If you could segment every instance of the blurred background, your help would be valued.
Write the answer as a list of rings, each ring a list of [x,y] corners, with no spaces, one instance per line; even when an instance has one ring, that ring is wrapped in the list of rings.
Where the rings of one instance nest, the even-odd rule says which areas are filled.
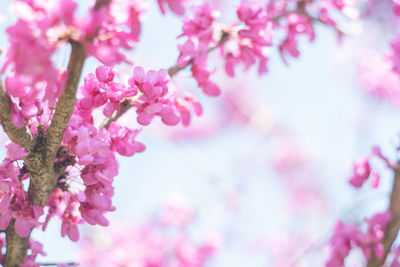
[[[110,226],[105,228],[86,225],[80,228],[82,239],[90,238],[102,244],[107,241],[107,235],[120,225],[142,225],[155,220],[171,202],[191,210],[191,220],[184,232],[195,242],[202,242],[211,236],[216,243],[216,251],[206,266],[240,267],[245,266],[322,266],[328,255],[327,247],[334,223],[339,219],[358,223],[375,212],[385,209],[391,184],[390,173],[381,177],[381,187],[376,191],[367,186],[360,191],[354,190],[348,183],[353,162],[359,157],[368,154],[373,145],[380,145],[388,152],[398,140],[400,112],[395,93],[388,99],[373,90],[383,84],[394,92],[400,92],[400,83],[381,67],[381,56],[392,33],[387,30],[387,21],[378,18],[350,25],[351,34],[340,41],[332,30],[318,25],[316,39],[312,44],[305,39],[300,42],[301,57],[289,60],[288,66],[281,60],[278,49],[272,51],[267,75],[259,77],[255,70],[239,71],[235,79],[226,77],[215,50],[210,62],[216,69],[216,80],[224,92],[219,98],[204,97],[185,70],[172,79],[175,87],[187,90],[198,96],[204,108],[204,114],[193,119],[191,127],[170,127],[158,124],[143,129],[137,139],[146,145],[146,151],[129,158],[119,157],[120,171],[115,181],[114,212],[109,214]],[[170,67],[176,63],[182,19],[170,13],[162,17],[155,1],[151,1],[145,14],[141,41],[129,55],[135,65],[156,69]],[[81,242],[75,243],[66,238],[60,238],[60,223],[53,219],[45,233],[35,231],[33,237],[43,242],[47,255],[45,262],[80,262]],[[222,1],[213,2],[216,8],[222,10],[220,20],[230,22],[239,1]],[[7,11],[8,1],[1,1],[1,32],[14,21]],[[91,72],[99,63],[91,58],[85,66],[85,74]],[[118,66],[118,70],[129,75],[133,66]],[[64,65],[68,57],[61,52],[58,59]],[[134,120],[128,114],[121,119],[128,124]],[[6,47],[6,35],[0,37],[1,48]]]

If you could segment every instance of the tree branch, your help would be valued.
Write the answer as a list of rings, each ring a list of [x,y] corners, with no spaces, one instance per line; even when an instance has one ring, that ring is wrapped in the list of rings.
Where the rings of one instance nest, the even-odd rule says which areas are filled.
[[[107,5],[109,5],[111,1],[112,0],[97,0],[94,6],[94,9],[97,10],[101,7]]]
[[[384,247],[384,254],[382,258],[378,258],[374,253],[368,262],[367,267],[379,267],[383,265],[391,249],[391,247],[399,231],[400,227],[400,168],[396,168],[393,173],[395,173],[394,178],[392,190],[390,198],[389,210],[392,216],[391,222],[388,225],[385,232],[384,237],[382,242]]]
[[[75,95],[86,55],[83,45],[75,41],[71,41],[72,49],[68,66],[68,79],[63,93],[59,101],[48,132],[47,137],[43,125],[38,125],[38,134],[35,138],[33,144],[29,148],[29,154],[25,158],[24,163],[30,177],[29,198],[33,205],[37,205],[44,207],[47,203],[50,196],[56,187],[57,183],[57,178],[54,169],[54,163],[56,155],[61,143],[63,132],[67,126],[75,106],[76,100]],[[6,235],[7,247],[5,257],[5,266],[10,267],[18,266],[23,263],[25,258],[29,239],[29,236],[25,238],[21,238],[15,233],[13,220],[8,227]]]
[[[41,266],[57,266],[63,264],[61,265],[77,266],[78,266],[78,264],[73,262],[69,262],[65,263],[37,263]]]
[[[22,128],[17,128],[13,123],[11,119],[12,112],[11,107],[11,100],[5,91],[4,84],[0,81],[0,123],[3,129],[8,136],[12,142],[19,144],[22,147],[28,152],[30,151],[33,145],[33,137],[29,130],[27,126],[25,126]]]
[[[38,126],[38,135],[33,139],[28,133],[25,128],[18,129],[12,124],[11,117],[10,98],[5,94],[4,90],[0,90],[0,122],[10,139],[25,148],[29,154],[24,158],[24,163],[30,177],[29,194],[29,198],[33,205],[37,205],[44,207],[47,203],[50,196],[56,187],[59,176],[59,172],[65,171],[66,166],[59,166],[55,163],[56,157],[61,145],[63,132],[67,127],[76,104],[76,94],[86,56],[84,45],[76,41],[71,39],[71,53],[67,69],[68,77],[64,90],[59,100],[49,128],[46,135],[43,124]],[[7,247],[4,262],[4,266],[11,267],[16,267],[23,263],[27,252],[29,237],[22,238],[17,235],[14,228],[14,220],[12,220],[7,228],[6,235]],[[111,0],[97,0],[94,7],[95,10],[104,5],[108,5]]]
[[[3,260],[3,265],[6,267],[19,267],[20,264],[23,263],[26,256],[27,250],[29,246],[29,237],[23,238],[19,237],[15,231],[14,226],[15,220],[13,219],[10,223],[6,231],[6,252],[5,256]]]
[[[62,139],[62,135],[68,124],[71,116],[74,110],[77,99],[76,98],[76,93],[86,55],[84,47],[81,43],[74,41],[70,41],[72,49],[67,70],[68,72],[68,77],[63,94],[58,102],[56,109],[46,136],[46,161],[47,165],[52,167],[58,150],[59,150]]]

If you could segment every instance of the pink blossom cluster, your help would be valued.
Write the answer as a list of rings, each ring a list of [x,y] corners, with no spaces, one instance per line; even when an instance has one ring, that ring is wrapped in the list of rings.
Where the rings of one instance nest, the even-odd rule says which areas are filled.
[[[270,1],[266,4],[260,0],[242,0],[237,8],[237,15],[238,21],[230,25],[222,26],[215,21],[217,14],[207,2],[192,8],[192,16],[184,18],[183,33],[178,37],[187,36],[186,42],[178,46],[180,52],[177,64],[178,68],[183,68],[191,64],[192,75],[206,94],[213,96],[221,94],[217,84],[211,81],[211,75],[214,71],[207,70],[209,52],[219,47],[224,60],[225,72],[231,77],[235,76],[235,67],[240,64],[247,70],[254,65],[258,65],[258,74],[263,74],[267,72],[267,64],[270,54],[270,49],[274,44],[274,36],[285,36],[278,43],[279,50],[283,60],[286,64],[286,54],[297,58],[300,54],[298,47],[298,39],[302,36],[307,36],[311,42],[315,37],[314,22],[318,21],[331,27],[339,32],[336,22],[330,17],[334,10],[347,18],[356,19],[359,15],[351,1]]]
[[[260,74],[267,72],[267,63],[269,55],[269,47],[273,45],[273,22],[269,12],[267,10],[267,6],[260,1],[245,0],[242,1],[237,9],[237,14],[239,21],[243,24],[243,28],[238,31],[237,36],[233,36],[234,44],[236,45],[235,50],[227,51],[225,54],[225,69],[227,74],[232,77],[234,76],[234,66],[240,63],[244,64],[246,70],[259,61],[258,72]]]
[[[188,228],[193,220],[193,208],[182,201],[170,201],[167,205],[156,219],[140,225],[122,224],[117,227],[113,228],[106,233],[96,233],[94,236],[85,238],[82,244],[81,263],[86,266],[148,266],[171,267],[196,267],[205,266],[212,258],[218,248],[219,244],[218,238],[214,234],[200,243],[192,240],[188,233]]]
[[[8,226],[12,218],[15,219],[15,229],[18,235],[22,237],[26,237],[29,235],[31,228],[40,224],[38,221],[39,217],[44,213],[43,209],[39,206],[33,206],[28,198],[28,194],[24,189],[23,181],[28,179],[28,175],[22,172],[18,166],[18,161],[23,159],[27,154],[24,149],[14,143],[10,143],[6,146],[7,150],[7,156],[3,161],[0,166],[0,230],[5,230]]]
[[[391,62],[393,71],[397,73],[399,76],[400,72],[400,37],[397,32],[395,38],[393,38],[390,44],[391,52],[388,56],[389,61]],[[395,17],[399,18],[400,16],[400,5],[399,1],[394,0],[393,3],[394,7],[393,10]]]
[[[61,236],[67,235],[73,241],[80,239],[77,225],[86,222],[93,225],[97,224],[105,226],[109,224],[104,214],[115,209],[111,202],[114,192],[112,183],[118,172],[118,164],[116,160],[115,153],[125,156],[130,156],[143,151],[146,147],[135,139],[140,129],[132,129],[113,122],[107,127],[96,128],[94,122],[93,111],[100,109],[107,120],[111,118],[125,99],[132,98],[132,104],[138,114],[137,121],[142,125],[149,125],[154,116],[159,116],[165,125],[174,125],[182,121],[183,124],[188,124],[190,120],[190,113],[186,103],[192,104],[198,113],[202,110],[191,97],[182,98],[170,93],[168,86],[169,79],[166,70],[155,71],[151,70],[146,73],[141,67],[135,67],[127,86],[114,80],[115,74],[111,68],[99,66],[94,74],[89,74],[85,79],[84,84],[80,89],[82,97],[78,99],[76,107],[69,124],[63,135],[63,145],[68,155],[57,160],[62,161],[71,160],[71,165],[67,168],[67,176],[59,181],[60,186],[53,194],[48,204],[50,208],[46,220],[46,224],[51,217],[56,216],[62,220]],[[83,182],[84,190],[78,187],[77,174]]]
[[[400,2],[398,0],[394,0],[392,1],[393,3],[393,10],[396,16],[400,16]]]
[[[43,250],[43,245],[40,243],[31,239],[29,241],[29,250],[30,252],[25,259],[24,263],[19,266],[24,267],[40,267],[40,264],[39,264],[35,262],[36,258],[39,254],[43,256],[46,256],[46,254]],[[57,266],[60,267],[62,266]]]
[[[185,126],[189,125],[191,118],[191,110],[198,116],[202,114],[202,106],[197,102],[193,96],[187,95],[182,97],[168,87],[169,79],[168,72],[162,69],[158,71],[150,70],[146,73],[141,67],[134,67],[133,75],[129,82],[130,86],[135,87],[140,92],[140,96],[134,101],[134,104],[137,109],[136,112],[138,115],[137,120],[140,124],[145,126],[149,124],[155,116],[160,117],[163,123],[167,125],[175,125],[181,122]]]
[[[312,21],[308,15],[294,13],[287,16],[287,20],[286,33],[287,31],[286,39],[281,42],[279,49],[283,60],[286,64],[285,54],[289,54],[296,59],[300,54],[298,47],[298,43],[297,41],[298,35],[308,35],[309,40],[310,42],[315,39],[315,35],[314,28],[312,24]]]
[[[369,259],[373,252],[378,258],[382,258],[384,253],[382,241],[387,226],[391,219],[391,215],[389,211],[378,213],[371,218],[366,220],[368,227],[367,233],[359,230],[358,226],[353,224],[347,224],[340,221],[336,224],[333,235],[330,241],[331,254],[326,264],[327,267],[343,267],[345,259],[353,248],[360,248],[362,251],[366,259]]]
[[[6,54],[6,61],[2,68],[3,72],[7,71],[7,76],[5,80],[6,91],[12,98],[12,120],[17,127],[21,127],[33,120],[39,121],[42,116],[48,121],[62,92],[67,76],[65,71],[57,68],[53,62],[52,57],[60,46],[67,41],[79,41],[85,44],[87,53],[94,56],[105,65],[113,65],[128,61],[120,49],[130,50],[133,42],[138,42],[141,29],[141,15],[144,10],[144,1],[133,0],[129,1],[114,0],[108,5],[103,5],[99,7],[93,6],[88,10],[89,15],[82,18],[75,18],[74,14],[78,4],[71,0],[54,1],[50,4],[43,0],[15,0],[12,5],[18,16],[17,22],[6,30],[9,37],[9,47]]]
[[[396,168],[396,163],[390,162],[388,158],[383,155],[380,147],[376,146],[372,150],[371,154],[367,156],[361,158],[357,160],[353,166],[353,170],[352,175],[349,180],[350,184],[359,189],[369,178],[372,179],[372,186],[375,188],[379,186],[380,176],[378,172],[374,170],[371,166],[371,160],[374,158],[384,161],[385,167],[392,168]]]
[[[118,173],[118,165],[113,152],[110,147],[111,139],[107,130],[103,129],[97,130],[90,122],[83,120],[85,119],[75,114],[71,118],[69,125],[64,133],[63,144],[67,149],[69,156],[73,157],[77,165],[75,168],[81,169],[80,176],[85,187],[84,194],[80,199],[78,195],[75,199],[80,202],[79,209],[81,215],[87,223],[93,224],[108,225],[108,221],[104,216],[105,212],[115,210],[114,206],[112,206],[111,199],[113,195],[113,188],[112,183],[114,178]],[[76,221],[70,221],[67,223],[73,225]],[[63,220],[72,218],[63,216]],[[72,235],[68,234],[69,238]]]
[[[63,191],[61,188],[57,188],[50,198],[47,204],[49,210],[44,223],[42,229],[45,230],[50,220],[53,216],[56,216],[62,220],[61,231],[62,238],[67,235],[70,239],[75,242],[79,240],[79,231],[77,225],[83,223],[84,221],[81,216],[79,210],[79,201],[78,197],[83,194],[79,194],[76,196],[67,191]]]
[[[384,256],[384,250],[382,242],[385,233],[385,229],[392,217],[390,211],[387,211],[382,213],[378,213],[371,218],[365,220],[368,225],[368,231],[365,233],[359,230],[360,226],[353,224],[346,224],[340,221],[336,224],[333,236],[330,243],[331,255],[325,266],[332,267],[340,267],[344,266],[344,260],[349,254],[351,249],[358,247],[362,250],[366,259],[369,259],[373,252],[376,257],[381,258]],[[377,159],[384,163],[385,168],[394,169],[397,167],[397,163],[392,163],[381,151],[380,147],[375,146],[372,150],[371,154],[358,160],[353,167],[353,174],[349,181],[354,187],[359,188],[370,178],[373,180],[372,183],[373,187],[379,187],[379,173],[375,171],[372,165],[372,160]]]
[[[400,74],[400,37],[396,37],[391,43],[392,54],[389,57],[389,59],[392,63],[392,67],[395,72],[399,74]]]
[[[111,117],[115,111],[119,108],[119,104],[126,98],[137,95],[137,89],[134,87],[127,87],[123,84],[114,81],[115,75],[111,68],[109,68],[102,66],[96,68],[95,74],[91,73],[84,80],[84,84],[81,89],[83,97],[78,100],[76,112],[83,118],[92,123],[93,120],[92,113],[95,108],[101,108],[103,109],[102,113],[107,117]]]
[[[101,110],[105,120],[110,120],[124,100],[131,99],[133,107],[138,115],[136,120],[142,125],[148,125],[156,115],[167,125],[174,125],[181,122],[185,125],[189,124],[192,109],[196,114],[201,114],[201,107],[191,96],[181,97],[171,91],[168,85],[169,79],[167,72],[163,70],[146,72],[140,67],[135,67],[127,86],[114,80],[115,74],[111,67],[99,66],[94,74],[90,74],[85,78],[84,83],[79,92],[80,96],[68,126],[63,135],[62,147],[63,151],[56,159],[55,166],[64,166],[66,173],[59,177],[57,188],[47,203],[48,209],[43,225],[39,220],[44,213],[43,208],[31,205],[23,181],[29,178],[27,173],[17,165],[28,154],[16,144],[10,143],[7,147],[7,157],[0,166],[0,230],[6,229],[11,219],[15,218],[15,228],[18,234],[22,237],[28,236],[32,227],[42,225],[43,231],[52,217],[57,217],[62,221],[61,230],[61,236],[67,236],[73,241],[79,241],[79,231],[77,226],[85,222],[93,225],[98,224],[103,226],[108,225],[108,221],[103,214],[116,210],[112,203],[112,198],[114,193],[113,181],[118,173],[118,164],[114,153],[124,156],[130,156],[144,151],[145,145],[135,140],[140,129],[134,129],[112,122],[105,126],[96,127],[94,114],[97,110]]]
[[[182,33],[179,37],[185,37],[187,38],[184,44],[178,46],[180,53],[178,60],[178,67],[183,68],[191,62],[191,71],[199,86],[208,96],[218,96],[220,93],[220,89],[217,84],[210,80],[210,77],[213,71],[208,70],[208,49],[217,43],[214,33],[213,23],[215,18],[218,14],[214,11],[209,3],[204,3],[199,5],[192,7],[193,16],[184,18]]]
[[[6,60],[3,66],[2,71],[10,70],[5,80],[6,86],[6,91],[15,101],[12,105],[13,116],[12,117],[14,124],[18,127],[25,125],[26,121],[37,115],[42,113],[45,109],[44,102],[51,108],[55,107],[56,101],[59,96],[64,85],[65,77],[63,70],[57,70],[53,63],[51,58],[58,46],[62,29],[72,26],[74,22],[73,14],[76,8],[76,4],[71,0],[64,0],[59,3],[49,4],[45,1],[17,0],[13,2],[13,7],[19,17],[16,23],[7,29],[7,33],[9,37],[9,47],[6,54]]]
[[[124,62],[129,62],[126,57],[121,51],[121,48],[127,50],[132,49],[132,43],[138,42],[141,31],[141,17],[146,7],[147,1],[133,0],[128,1],[120,0],[112,0],[109,5],[104,5],[98,8],[95,6],[89,10],[89,15],[80,21],[82,33],[79,40],[86,43],[88,53],[96,58],[105,65],[110,66]]]
[[[393,69],[393,61],[389,58],[382,58],[382,56],[367,52],[363,53],[363,59],[367,53],[368,60],[363,60],[358,68],[357,79],[362,89],[368,94],[382,101],[388,102],[396,107],[400,107],[400,76]]]

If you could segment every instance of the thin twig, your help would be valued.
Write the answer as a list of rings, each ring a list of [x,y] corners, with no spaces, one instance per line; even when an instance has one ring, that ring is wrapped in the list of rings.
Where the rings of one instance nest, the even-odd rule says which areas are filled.
[[[100,127],[103,126],[107,129],[109,127],[111,123],[117,120],[127,112],[130,108],[134,106],[129,100],[123,100],[125,101],[121,102],[119,108],[115,114],[111,117],[104,120]],[[177,64],[176,64],[168,69],[168,73],[170,77],[172,77],[187,67],[192,65],[193,64],[195,60],[191,59],[185,65],[181,67]],[[209,53],[220,47],[226,43],[230,38],[230,34],[223,30],[220,39],[216,45],[212,47],[210,47],[207,51],[207,53]]]
[[[74,262],[60,263],[39,263],[41,262],[37,263],[40,265],[38,266],[53,266],[64,265],[75,266],[79,266],[79,264]]]

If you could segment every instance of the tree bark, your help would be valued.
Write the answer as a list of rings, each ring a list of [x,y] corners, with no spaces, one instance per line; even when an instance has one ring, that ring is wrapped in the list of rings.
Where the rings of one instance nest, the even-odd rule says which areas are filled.
[[[71,41],[72,48],[68,68],[68,79],[62,95],[58,103],[49,129],[46,135],[44,126],[38,125],[38,135],[28,144],[24,145],[29,148],[29,154],[25,157],[24,162],[25,166],[30,178],[29,194],[29,198],[33,205],[45,206],[52,193],[56,188],[58,177],[54,169],[54,164],[56,156],[61,144],[63,133],[68,124],[76,103],[76,93],[86,55],[83,45],[75,41]],[[4,266],[11,267],[18,266],[24,262],[28,246],[29,238],[21,238],[16,234],[12,220],[6,232],[6,250]],[[10,132],[8,128],[4,128],[6,132]]]
[[[388,225],[385,231],[384,237],[382,242],[384,247],[384,255],[382,258],[378,258],[374,252],[368,262],[367,267],[379,267],[383,265],[391,249],[391,247],[399,231],[400,227],[400,168],[396,168],[394,171],[395,175],[394,176],[393,185],[390,200],[389,210],[392,216],[391,222]]]
[[[15,232],[14,225],[15,220],[11,220],[11,221],[6,231],[7,252],[3,260],[3,263],[4,267],[19,267],[20,264],[23,263],[26,256],[27,250],[29,246],[29,237],[23,238],[19,237],[17,233]],[[11,246],[7,245],[9,244],[14,244]]]

